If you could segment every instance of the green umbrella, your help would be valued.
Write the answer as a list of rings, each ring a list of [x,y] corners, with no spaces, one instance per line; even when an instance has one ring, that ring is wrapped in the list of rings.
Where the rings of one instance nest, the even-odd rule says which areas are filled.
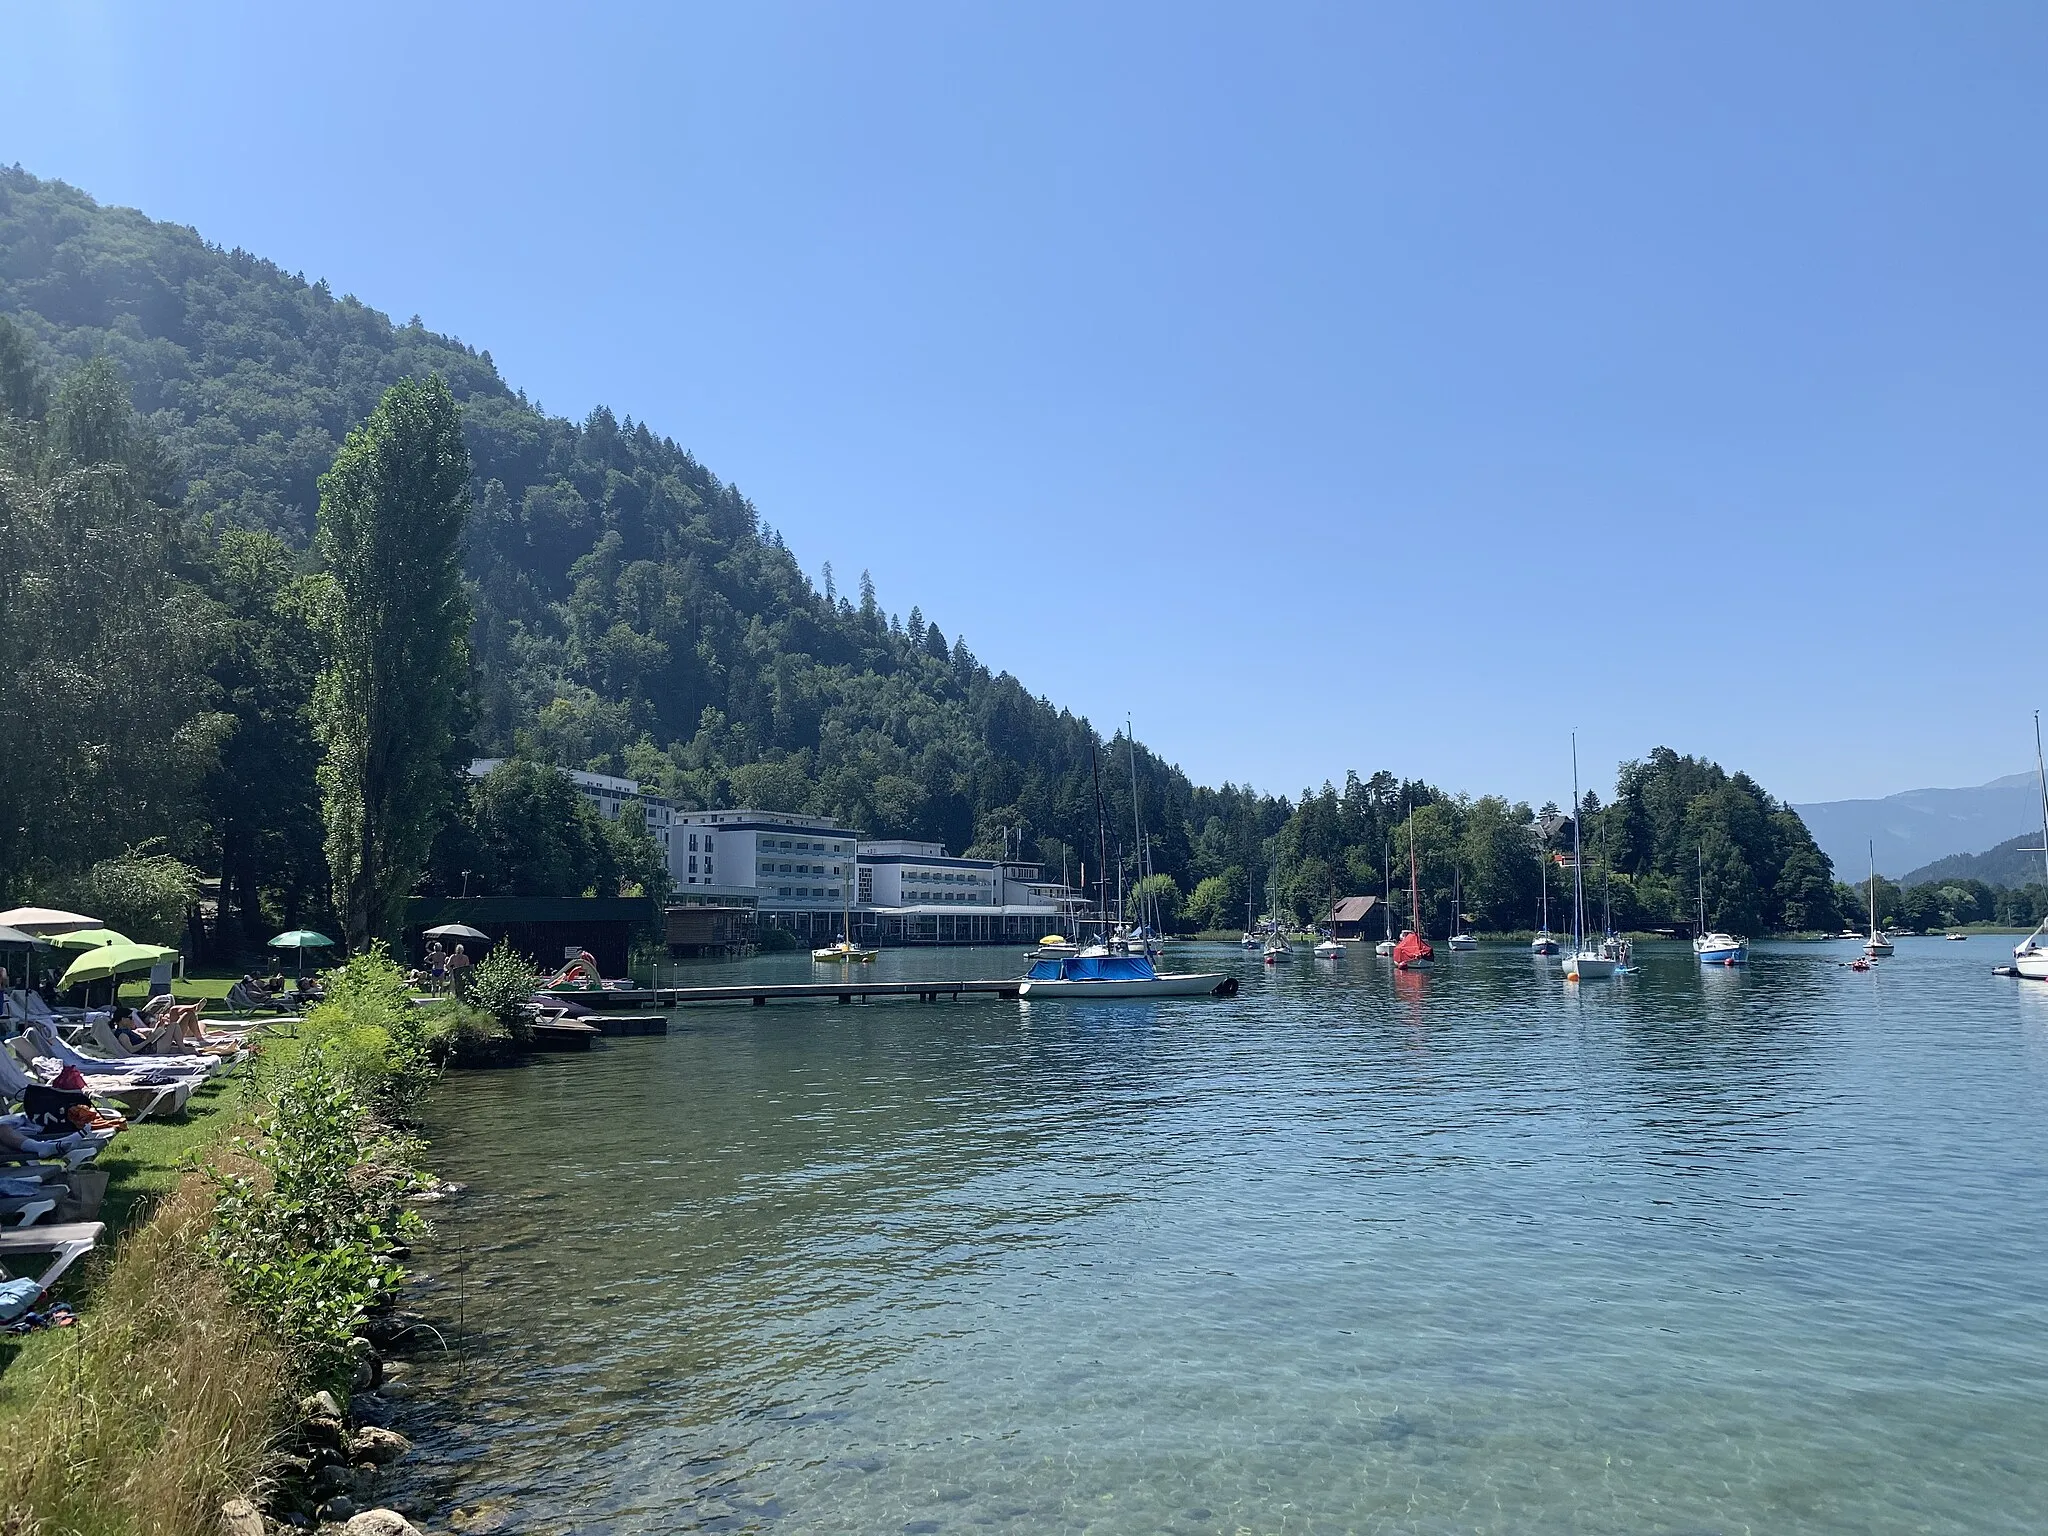
[[[132,943],[122,943],[101,946],[87,951],[72,963],[61,978],[60,985],[66,987],[81,982],[103,979],[133,972],[149,970],[157,964],[175,959],[179,951],[161,946]]]
[[[311,948],[325,948],[334,947],[334,941],[314,930],[300,929],[279,934],[268,942],[268,947],[291,948],[297,951],[295,970],[297,980],[303,984],[304,950]]]
[[[107,928],[92,928],[52,936],[47,942],[51,947],[69,950],[87,950],[112,945],[133,943],[127,936]]]
[[[268,947],[305,949],[334,947],[335,941],[313,930],[300,929],[279,934],[268,941]]]

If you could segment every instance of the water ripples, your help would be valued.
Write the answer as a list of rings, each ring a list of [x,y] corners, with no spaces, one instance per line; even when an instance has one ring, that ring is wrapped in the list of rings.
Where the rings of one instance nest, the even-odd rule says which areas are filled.
[[[786,1008],[685,1013],[669,1039],[618,1041],[591,1058],[451,1079],[435,1105],[438,1162],[474,1192],[439,1211],[424,1304],[462,1343],[421,1375],[444,1396],[414,1409],[416,1497],[501,1510],[512,1529],[539,1531],[2020,1531],[2046,1524],[2048,1189],[2036,1134],[2048,1084],[2048,1007],[1988,975],[1990,944],[1913,946],[1870,975],[1846,973],[1830,946],[1766,946],[1748,972],[1700,972],[1684,950],[1650,948],[1642,976],[1577,990],[1523,955],[1485,951],[1400,982],[1368,954],[1247,972],[1240,1001]],[[987,965],[989,952],[885,953],[884,966],[928,975]]]

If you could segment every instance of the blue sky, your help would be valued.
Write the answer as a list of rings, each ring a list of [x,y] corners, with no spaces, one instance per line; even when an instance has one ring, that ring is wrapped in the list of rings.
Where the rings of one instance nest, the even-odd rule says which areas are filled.
[[[2048,9],[2012,6],[1060,6],[747,6],[0,7],[9,42],[0,157],[254,251],[490,350],[507,378],[562,414],[606,403],[671,435],[751,495],[812,573],[872,571],[885,607],[924,612],[1055,701],[1139,733],[1197,777],[1285,791],[1385,765],[1457,788],[1563,798],[1575,727],[1589,784],[1659,742],[1717,757],[1793,800],[1978,782],[2028,766],[2042,677],[2048,228],[2039,146],[2048,141]]]

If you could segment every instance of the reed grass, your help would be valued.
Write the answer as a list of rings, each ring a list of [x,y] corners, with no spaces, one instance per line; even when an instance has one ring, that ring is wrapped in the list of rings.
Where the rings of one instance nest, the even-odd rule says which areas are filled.
[[[149,1220],[121,1242],[98,1275],[91,1312],[79,1327],[49,1335],[13,1392],[1,1427],[8,1453],[0,1462],[0,1533],[22,1536],[218,1536],[222,1501],[251,1489],[291,1408],[289,1366],[280,1347],[230,1298],[220,1276],[203,1258],[201,1244],[213,1197],[205,1179],[189,1174]]]

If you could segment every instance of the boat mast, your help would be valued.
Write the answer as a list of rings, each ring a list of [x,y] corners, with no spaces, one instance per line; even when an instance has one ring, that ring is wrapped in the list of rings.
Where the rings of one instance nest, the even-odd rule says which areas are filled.
[[[1145,842],[1140,813],[1138,776],[1135,752],[1135,736],[1131,718],[1127,713],[1127,743],[1129,751],[1134,829],[1134,853],[1138,861],[1138,879],[1141,886],[1145,875],[1144,863],[1145,851]],[[1141,905],[1140,920],[1144,920],[1142,905],[1144,898],[1141,893],[1140,898]]]
[[[1698,913],[1696,938],[1704,935],[1706,928],[1704,912],[1704,877],[1703,842],[1697,847],[1698,863]]]
[[[2035,710],[2034,714],[2037,748],[2037,774],[2039,778],[2042,803],[2043,848],[2044,878],[2048,878],[2048,764],[2044,764],[2040,718],[2040,710]]]
[[[1870,873],[1869,890],[1870,922],[1870,937],[1874,940],[1878,934],[1877,923],[1876,894],[1874,862],[1874,839],[1867,843]]]
[[[1607,823],[1603,814],[1601,830],[1603,865],[1603,937],[1612,937],[1613,933],[1611,918],[1611,861],[1608,856]]]
[[[1107,915],[1107,858],[1106,823],[1101,788],[1096,742],[1091,728],[1090,754],[1092,778],[1098,825],[1098,920],[1102,925],[1105,942],[1108,936]]]
[[[1386,939],[1390,941],[1394,938],[1391,927],[1391,839],[1383,839],[1383,921]]]
[[[1413,930],[1418,939],[1424,937],[1419,901],[1419,879],[1417,866],[1413,820],[1414,811],[1411,804],[1408,818],[1411,870],[1411,921]]]
[[[1584,904],[1581,859],[1582,846],[1581,831],[1582,809],[1579,794],[1579,782],[1576,755],[1576,737],[1574,731],[1572,739],[1573,787],[1573,822],[1574,835],[1573,856],[1574,886],[1573,933],[1575,955],[1583,950]]]
[[[1539,931],[1548,936],[1547,901],[1547,872],[1548,862],[1545,849],[1540,840],[1538,848],[1540,897],[1541,901],[1541,926]]]

